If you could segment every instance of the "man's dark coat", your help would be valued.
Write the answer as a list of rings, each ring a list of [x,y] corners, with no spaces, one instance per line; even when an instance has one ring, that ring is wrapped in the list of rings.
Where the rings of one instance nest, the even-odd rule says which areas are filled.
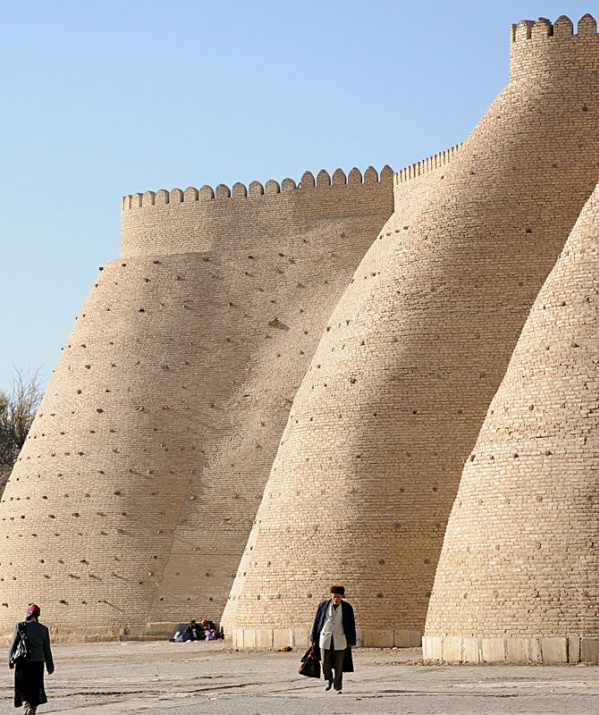
[[[354,646],[356,643],[356,631],[354,613],[352,606],[345,601],[341,601],[342,615],[342,622],[344,631],[348,646]],[[316,651],[320,659],[319,639],[326,618],[327,610],[331,603],[331,599],[327,599],[319,604],[317,610],[310,638],[310,641],[316,643]],[[343,665],[343,672],[354,672],[352,653],[351,647],[347,647],[345,651]]]

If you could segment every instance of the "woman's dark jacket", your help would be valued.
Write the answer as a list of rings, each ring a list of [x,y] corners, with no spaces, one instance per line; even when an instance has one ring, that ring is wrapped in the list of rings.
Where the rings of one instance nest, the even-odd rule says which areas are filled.
[[[342,615],[342,623],[348,646],[352,646],[356,645],[356,631],[353,607],[345,601],[341,601]],[[310,637],[310,641],[316,643],[316,652],[320,657],[320,650],[318,647],[321,632],[326,618],[327,610],[331,603],[331,599],[327,599],[319,604],[314,621]],[[344,655],[343,672],[354,672],[351,647],[347,647]]]
[[[19,623],[16,625],[12,644],[9,653],[9,660],[12,655],[20,639],[19,628],[25,631],[27,638],[27,656],[25,660],[28,662],[46,662],[46,668],[49,673],[54,672],[54,666],[50,643],[49,631],[47,627],[34,620]]]

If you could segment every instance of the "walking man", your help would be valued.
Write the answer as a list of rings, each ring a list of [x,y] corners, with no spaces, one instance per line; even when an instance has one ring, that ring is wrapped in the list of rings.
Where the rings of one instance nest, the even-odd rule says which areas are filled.
[[[330,690],[333,685],[335,690],[338,694],[342,694],[342,682],[343,672],[353,672],[353,662],[351,649],[356,643],[356,633],[354,613],[351,605],[343,600],[345,593],[345,587],[333,584],[330,588],[331,598],[320,603],[317,609],[310,639],[312,645],[318,644],[322,660],[324,677],[328,682],[326,690]]]

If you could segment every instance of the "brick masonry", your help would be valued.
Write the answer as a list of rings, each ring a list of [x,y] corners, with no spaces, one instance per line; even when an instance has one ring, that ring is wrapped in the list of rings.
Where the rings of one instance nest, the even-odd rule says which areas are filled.
[[[503,381],[491,405],[477,441],[466,464],[446,535],[427,618],[425,651],[433,659],[475,662],[486,660],[484,643],[494,640],[502,644],[500,652],[490,660],[561,662],[598,661],[599,615],[597,609],[599,559],[597,474],[599,470],[599,377],[597,348],[599,341],[599,186],[587,203],[554,268],[538,296],[521,335]],[[474,656],[460,650],[460,642],[476,638],[483,646]],[[457,652],[448,657],[449,648],[457,646]]]
[[[269,181],[262,194],[254,184],[248,197],[227,196],[222,186],[208,199],[207,190],[145,194],[136,208],[133,196],[124,199],[121,259],[106,264],[78,317],[0,505],[0,532],[2,540],[0,624],[9,629],[30,599],[42,602],[46,621],[64,632],[85,629],[102,636],[150,621],[176,621],[205,615],[219,621],[295,394],[329,316],[356,267],[393,208],[393,174],[389,167],[378,173],[370,167],[365,173],[304,175],[300,188]]]
[[[480,662],[558,662],[597,661],[597,625],[592,614],[595,528],[592,480],[595,363],[586,341],[597,331],[593,301],[568,303],[570,296],[593,297],[589,278],[563,253],[555,293],[571,285],[564,304],[546,311],[544,346],[557,348],[541,362],[537,334],[513,351],[536,298],[599,178],[599,39],[594,19],[585,15],[575,30],[570,20],[522,22],[512,28],[510,81],[464,143],[400,171],[304,174],[299,185],[291,180],[133,194],[122,199],[121,257],[105,265],[78,318],[0,504],[0,628],[10,629],[29,600],[41,600],[46,621],[63,637],[111,637],[125,629],[204,616],[223,620],[241,648],[305,644],[315,607],[331,581],[344,582],[357,614],[361,644],[412,646],[420,641],[437,572],[424,646],[429,660]],[[454,529],[456,505],[439,569],[437,565],[462,472],[478,438],[495,459],[467,462],[463,490],[474,489],[481,502],[463,510],[465,522]],[[549,425],[556,446],[498,467],[519,434],[538,441]],[[588,204],[571,240],[593,258],[587,233],[595,231],[596,200]],[[500,589],[488,590],[505,573],[487,560],[485,526],[498,519],[496,564],[508,564]],[[513,354],[523,367],[508,374],[498,396],[510,409],[490,419],[488,411]],[[506,505],[481,519],[503,479]],[[529,524],[540,524],[532,552]],[[569,349],[557,347],[574,330]]]
[[[599,177],[599,110],[597,77],[599,41],[593,19],[584,17],[575,36],[568,20],[519,24],[512,32],[510,81],[461,147],[396,178],[396,210],[360,265],[331,318],[295,400],[258,514],[249,554],[242,563],[244,581],[231,596],[237,600],[233,634],[241,639],[243,631],[307,626],[329,583],[344,582],[365,634],[422,632],[445,530],[463,468],[532,305]]]

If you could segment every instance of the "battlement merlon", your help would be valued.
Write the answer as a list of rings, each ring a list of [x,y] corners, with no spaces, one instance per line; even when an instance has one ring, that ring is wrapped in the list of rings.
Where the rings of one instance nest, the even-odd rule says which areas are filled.
[[[511,26],[510,81],[529,81],[544,76],[554,81],[561,77],[567,80],[576,73],[579,77],[581,69],[587,68],[591,71],[596,71],[599,60],[599,36],[597,32],[597,22],[590,14],[586,14],[579,20],[576,33],[572,22],[567,16],[561,16],[553,23],[543,17],[535,21],[523,20]]]
[[[286,178],[280,183],[271,179],[263,185],[257,181],[251,182],[248,187],[239,182],[230,187],[220,184],[214,189],[206,184],[199,189],[189,187],[184,191],[176,187],[170,191],[163,189],[156,192],[150,191],[123,196],[122,211],[153,206],[227,199],[245,199],[249,197],[268,196],[331,186],[371,186],[377,184],[391,184],[394,174],[392,169],[387,165],[379,173],[371,166],[362,174],[357,168],[353,168],[347,176],[341,169],[337,169],[332,176],[325,170],[321,170],[316,177],[309,170],[304,173],[298,186],[293,179]]]
[[[404,215],[405,208],[413,204],[419,203],[417,196],[421,198],[433,191],[436,183],[443,175],[445,169],[457,154],[463,144],[457,144],[445,150],[405,167],[396,173],[394,179],[394,201],[396,214],[402,213]]]
[[[404,184],[412,180],[425,175],[439,168],[448,164],[461,147],[463,143],[458,143],[452,147],[410,165],[398,171],[395,175],[394,179],[395,185]]]
[[[232,188],[222,184],[210,187],[150,191],[123,197],[121,216],[121,257],[162,253],[203,252],[226,245],[235,236],[238,243],[249,240],[273,247],[290,230],[307,232],[318,231],[323,235],[332,230],[350,234],[349,226],[372,225],[382,226],[393,212],[393,170],[386,165],[379,174],[372,166],[363,173],[353,168],[348,175],[338,168],[332,175],[322,169],[316,176],[310,172],[304,173],[299,184],[289,178],[282,181],[251,182],[248,187],[241,183],[234,184]]]

